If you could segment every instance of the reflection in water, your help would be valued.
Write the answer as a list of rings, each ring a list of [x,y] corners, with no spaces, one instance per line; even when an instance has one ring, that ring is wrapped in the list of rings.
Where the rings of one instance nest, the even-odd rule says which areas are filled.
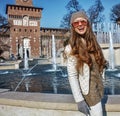
[[[30,74],[31,76],[31,73],[30,73],[34,68],[35,67],[39,64],[35,64],[33,67],[28,70],[27,69],[23,70],[20,70],[20,72],[21,72],[23,77],[20,81],[15,88],[14,92],[15,90],[16,92],[18,88],[24,80],[25,78],[26,80],[26,77]],[[25,71],[25,72],[24,73],[24,71]]]
[[[53,84],[52,82],[53,86],[53,90],[56,95],[58,93],[57,88],[58,82],[57,81],[57,77],[55,77],[57,76],[53,77]]]
[[[106,73],[106,77],[104,81],[105,90],[105,94],[112,94],[112,95],[116,94],[120,94],[119,88],[120,90],[120,83],[119,85],[120,81],[120,75],[119,77],[120,73],[120,70],[118,69],[114,69],[116,70],[107,70]]]
[[[14,70],[0,71],[0,88],[6,88],[12,90],[10,91],[14,91],[16,87],[19,83],[20,83],[19,87],[18,85],[17,91],[29,92],[33,92],[50,93],[54,93],[61,94],[59,93],[66,94],[71,94],[71,91],[67,76],[67,71],[66,67],[58,67],[56,71],[52,70],[49,70],[53,68],[53,66],[49,64],[50,65],[46,64],[48,65],[38,65],[35,67],[28,73],[26,74],[24,71],[24,75],[22,75],[20,70]],[[105,94],[120,94],[119,88],[120,90],[120,83],[119,85],[120,79],[120,70],[109,71],[109,70],[105,73],[106,76],[103,81],[104,81],[105,90]],[[23,78],[23,80],[21,83],[19,82],[22,80]]]

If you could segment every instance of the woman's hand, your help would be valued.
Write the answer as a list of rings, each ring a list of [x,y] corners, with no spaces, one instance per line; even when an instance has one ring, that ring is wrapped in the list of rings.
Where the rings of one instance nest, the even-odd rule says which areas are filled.
[[[83,113],[87,116],[90,115],[89,108],[85,101],[84,100],[80,102],[78,102],[78,110]]]

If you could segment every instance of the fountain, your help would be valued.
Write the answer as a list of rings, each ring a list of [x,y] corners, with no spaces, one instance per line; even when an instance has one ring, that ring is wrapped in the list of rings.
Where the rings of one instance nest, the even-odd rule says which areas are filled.
[[[36,64],[30,69],[26,72],[26,71],[21,69],[17,70],[8,70],[0,71],[0,88],[10,89],[12,91],[30,92],[37,92],[46,93],[50,93],[61,94],[59,93],[66,94],[71,94],[71,91],[69,83],[67,76],[67,68],[62,66],[58,66],[60,67],[58,68],[62,70],[62,74],[61,71],[45,71],[53,68],[52,64],[45,64],[39,65],[41,64]],[[112,94],[120,94],[119,88],[120,90],[120,83],[119,85],[120,80],[119,75],[120,77],[120,69],[118,69],[114,71],[109,71],[109,70],[105,72],[106,77],[104,80],[105,90],[105,94],[109,95]]]
[[[120,76],[120,71],[119,67],[115,67],[115,56],[113,42],[113,27],[112,29],[108,29],[110,30],[109,33],[109,43],[110,41],[109,46],[109,66],[107,70],[106,69],[106,73],[105,77],[107,78],[103,78],[106,80],[104,80],[104,84],[106,89],[105,90],[106,93],[109,93],[113,95],[117,93],[115,92],[118,91],[119,86],[118,86],[120,81],[119,74]]]
[[[70,87],[68,79],[67,70],[66,66],[58,66],[56,62],[56,55],[55,38],[53,34],[52,36],[52,63],[50,64],[38,64],[36,63],[29,68],[27,59],[23,59],[27,62],[23,65],[25,66],[21,69],[11,70],[6,70],[0,71],[0,88],[10,89],[12,91],[31,92],[51,93],[60,94],[70,94],[72,93]],[[112,64],[110,65],[112,70],[107,70],[105,74],[106,76],[106,78],[104,78],[105,92],[105,94],[109,95],[112,94],[120,94],[119,88],[120,90],[120,83],[119,85],[120,79],[119,77],[120,73],[120,69],[118,68],[117,70],[113,70],[114,68],[114,63],[110,63]],[[26,53],[27,47],[25,47],[25,58],[27,58],[27,54]],[[112,45],[112,41],[110,39],[110,46],[114,46]],[[111,52],[111,50],[110,52],[112,56],[114,52]],[[110,34],[110,38],[112,38],[111,32]],[[109,49],[112,50],[113,47],[112,47]],[[44,61],[47,62],[47,61],[48,60]],[[113,57],[112,60],[114,59]]]
[[[24,48],[24,69],[27,70],[28,70],[29,66],[28,68],[28,61],[27,50],[28,49]]]
[[[24,43],[23,41],[24,47],[24,69],[27,70],[29,68],[28,63],[28,61],[27,50],[29,47],[29,40],[28,39],[24,39]]]
[[[52,59],[53,69],[56,70],[57,70],[56,59],[56,48],[54,35],[52,35]]]
[[[54,72],[59,71],[57,69],[56,56],[56,51],[55,38],[53,34],[52,36],[52,67],[53,65],[52,69],[49,69],[45,71],[48,72]]]
[[[110,30],[109,35],[110,40],[109,53],[109,65],[110,67],[109,68],[113,70],[114,68],[115,70],[115,64],[114,51],[113,43],[112,32]]]
[[[52,37],[52,68],[49,68],[45,70],[44,69],[45,73],[52,73],[52,83],[51,83],[53,87],[53,92],[57,94],[58,92],[58,90],[57,90],[59,83],[58,85],[59,81],[58,83],[59,78],[58,73],[61,73],[63,77],[65,77],[64,73],[63,73],[61,68],[59,67],[57,70],[56,56],[56,52],[55,39],[53,34]],[[35,70],[33,69],[39,64],[34,65],[32,68],[28,69],[27,65],[28,67],[28,62],[26,60],[28,59],[26,59],[27,57],[26,52],[25,53],[25,57],[24,61],[27,63],[24,65],[25,72],[24,70],[21,70],[22,76],[22,78],[17,85],[14,90],[15,91],[19,90],[17,89],[22,85],[23,81],[25,85],[24,84],[26,91],[27,91],[31,90],[29,88],[31,87],[30,83],[31,84],[32,79],[29,77],[32,76],[36,73],[29,73],[33,71],[31,70]],[[36,75],[40,75],[41,74],[36,71],[37,72]],[[26,48],[28,47],[23,47],[25,48],[24,50],[26,51]],[[26,42],[25,45],[26,46]],[[42,66],[43,68],[43,65]],[[42,78],[42,75],[41,76]]]

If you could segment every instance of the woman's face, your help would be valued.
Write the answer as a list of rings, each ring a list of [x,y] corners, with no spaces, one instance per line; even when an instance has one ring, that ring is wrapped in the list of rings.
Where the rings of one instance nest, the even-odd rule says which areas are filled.
[[[72,24],[73,27],[76,32],[81,35],[85,34],[85,31],[86,33],[88,23],[87,20],[81,17],[80,18],[76,18]]]

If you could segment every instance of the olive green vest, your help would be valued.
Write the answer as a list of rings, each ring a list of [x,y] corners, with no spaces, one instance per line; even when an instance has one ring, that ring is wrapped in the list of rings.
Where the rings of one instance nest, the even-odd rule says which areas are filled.
[[[98,66],[96,62],[95,61],[94,56],[92,56],[93,65],[91,70],[90,73],[90,77],[91,75],[90,80],[90,86],[89,93],[87,95],[83,95],[86,101],[89,106],[93,106],[97,104],[99,102],[100,102],[103,96],[103,92],[104,88],[102,80],[102,76],[99,72],[98,70]]]

